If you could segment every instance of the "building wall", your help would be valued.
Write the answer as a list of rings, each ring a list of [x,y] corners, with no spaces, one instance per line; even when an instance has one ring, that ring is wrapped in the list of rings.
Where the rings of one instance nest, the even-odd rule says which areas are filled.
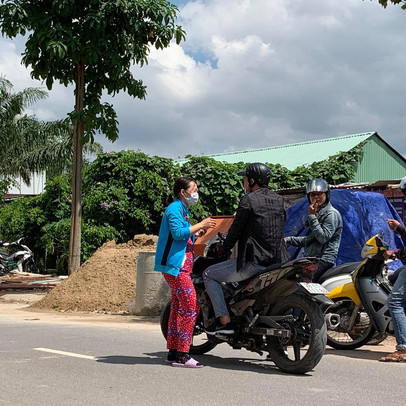
[[[30,187],[20,178],[16,179],[17,183],[18,183],[17,187],[10,187],[7,193],[10,194],[36,195],[42,193],[44,190],[46,179],[45,172],[41,173],[33,173],[31,177]]]
[[[394,179],[400,179],[406,175],[406,163],[382,141],[376,136],[372,136],[365,144],[363,148],[363,155],[356,169],[356,173],[353,182],[358,183],[366,182],[371,183],[381,180]]]

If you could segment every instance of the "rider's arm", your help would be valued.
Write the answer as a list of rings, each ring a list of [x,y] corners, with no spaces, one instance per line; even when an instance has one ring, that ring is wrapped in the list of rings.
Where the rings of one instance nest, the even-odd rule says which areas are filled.
[[[391,254],[402,261],[406,261],[406,247],[404,247],[402,248],[396,249],[391,251]],[[396,232],[404,239],[406,239],[406,228],[404,224],[400,223],[397,225]]]
[[[247,196],[244,196],[241,200],[238,208],[233,222],[229,230],[225,241],[224,242],[224,249],[227,251],[231,250],[242,235],[245,229],[245,227],[250,217],[251,209]]]
[[[384,255],[385,259],[391,258],[392,256],[397,259],[399,259],[403,262],[405,262],[406,260],[406,247],[401,248],[392,250],[385,251],[388,254]]]
[[[287,244],[298,247],[304,247],[308,245],[309,240],[309,236],[308,235],[306,236],[297,236],[299,237],[292,236],[286,237],[285,240]]]
[[[403,239],[406,239],[406,228],[404,224],[401,223],[397,226],[396,231]]]
[[[329,241],[336,231],[339,225],[340,221],[339,215],[334,212],[329,212],[323,220],[321,224],[315,214],[310,214],[308,217],[309,226],[312,231],[313,235],[321,245]]]

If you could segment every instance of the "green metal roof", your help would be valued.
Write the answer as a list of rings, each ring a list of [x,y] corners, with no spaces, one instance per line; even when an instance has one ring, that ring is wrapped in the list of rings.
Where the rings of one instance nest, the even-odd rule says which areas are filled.
[[[348,135],[334,138],[330,138],[272,147],[259,149],[206,155],[216,160],[230,163],[241,162],[266,162],[274,164],[280,164],[290,170],[297,168],[298,166],[305,165],[324,160],[331,156],[341,152],[345,152],[350,150],[362,142],[377,134],[376,132],[367,132],[367,133]],[[187,160],[180,160],[176,162],[182,163]]]

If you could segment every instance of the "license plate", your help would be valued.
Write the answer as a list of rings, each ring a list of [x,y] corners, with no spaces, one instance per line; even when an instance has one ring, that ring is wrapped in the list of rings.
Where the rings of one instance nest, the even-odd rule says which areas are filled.
[[[321,285],[317,283],[312,283],[300,282],[300,284],[308,293],[313,294],[322,294],[324,295],[329,293],[329,291],[327,290]]]

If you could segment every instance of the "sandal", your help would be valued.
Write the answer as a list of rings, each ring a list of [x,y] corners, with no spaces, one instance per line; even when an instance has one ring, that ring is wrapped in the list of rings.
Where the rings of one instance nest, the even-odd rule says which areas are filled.
[[[379,359],[379,361],[384,362],[406,362],[406,350],[398,350],[385,356]]]
[[[192,358],[189,358],[185,363],[177,362],[172,363],[173,368],[174,367],[193,368],[200,368],[204,366]]]

